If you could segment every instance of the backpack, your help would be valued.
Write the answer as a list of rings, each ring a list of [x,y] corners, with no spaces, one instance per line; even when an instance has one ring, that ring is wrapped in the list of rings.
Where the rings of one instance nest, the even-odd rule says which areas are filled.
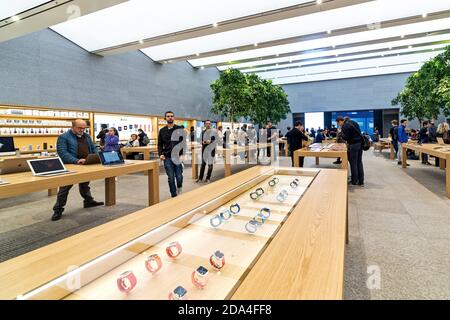
[[[142,142],[143,144],[147,145],[151,142],[150,141],[147,135],[144,135]]]
[[[361,146],[364,152],[365,151],[366,151],[370,149],[370,139],[369,135],[365,134],[361,134],[362,142],[361,141]]]
[[[392,137],[392,140],[397,141],[398,141],[398,126],[395,126],[393,132],[391,139]]]

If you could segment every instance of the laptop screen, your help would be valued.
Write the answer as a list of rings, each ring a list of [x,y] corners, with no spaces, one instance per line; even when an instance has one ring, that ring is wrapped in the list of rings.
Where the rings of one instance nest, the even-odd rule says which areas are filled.
[[[15,149],[13,137],[0,137],[0,153],[13,152],[15,152]]]
[[[36,174],[65,170],[65,168],[59,158],[51,158],[49,159],[37,160],[33,160],[29,161],[30,165],[32,166],[33,170]]]
[[[119,152],[101,152],[99,153],[101,161],[103,165],[116,164],[123,163],[124,161],[121,153]]]

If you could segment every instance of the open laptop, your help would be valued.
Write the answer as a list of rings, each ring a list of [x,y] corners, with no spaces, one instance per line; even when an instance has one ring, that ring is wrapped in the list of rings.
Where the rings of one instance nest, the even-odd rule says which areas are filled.
[[[103,166],[117,166],[126,165],[125,160],[124,160],[121,152],[114,152],[116,151],[109,152],[99,151],[99,154],[100,160]]]
[[[70,171],[66,169],[62,161],[58,156],[53,158],[47,158],[39,159],[27,160],[29,166],[34,176],[46,177],[60,175],[70,173],[74,173],[74,171]]]
[[[23,172],[30,171],[30,167],[29,167],[27,162],[28,160],[37,159],[37,157],[29,156],[27,157],[13,158],[1,160],[0,163],[0,174],[7,174]]]
[[[97,164],[101,163],[99,155],[95,153],[91,153],[90,155],[89,153],[84,164],[85,165]]]
[[[440,145],[445,145],[445,143],[443,139],[444,138],[439,137],[435,138],[437,139],[437,143]]]
[[[8,156],[15,155],[16,153],[15,148],[14,141],[13,137],[0,137],[0,156]]]

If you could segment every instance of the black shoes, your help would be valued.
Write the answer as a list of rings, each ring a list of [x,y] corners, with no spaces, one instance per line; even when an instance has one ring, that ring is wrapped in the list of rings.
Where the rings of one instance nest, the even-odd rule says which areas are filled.
[[[334,164],[342,164],[342,161],[336,161],[334,162],[332,163]]]
[[[63,211],[64,211],[64,208],[60,210],[55,210],[54,213],[51,218],[52,221],[56,221],[61,219]]]
[[[100,206],[104,205],[104,202],[98,202],[94,200],[93,200],[89,202],[84,202],[84,208],[89,208],[93,207]]]

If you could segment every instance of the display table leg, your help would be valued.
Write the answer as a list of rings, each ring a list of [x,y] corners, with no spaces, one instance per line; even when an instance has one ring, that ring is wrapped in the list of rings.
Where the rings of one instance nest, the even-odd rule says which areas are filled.
[[[193,148],[191,149],[192,165],[192,179],[197,180],[198,178],[198,168],[196,156],[195,148]]]
[[[341,158],[341,168],[344,169],[348,169],[348,156],[347,152],[343,152]]]
[[[150,152],[143,152],[143,159],[146,161],[150,161]],[[148,172],[146,171],[144,171],[144,175],[148,175]]]
[[[149,206],[159,203],[159,170],[155,169],[151,170],[146,171],[148,176],[148,196]]]
[[[58,188],[54,188],[52,189],[48,189],[48,195],[49,197],[54,196],[56,196],[58,192]]]
[[[446,166],[446,160],[441,158],[439,158],[439,162],[440,168],[441,170],[445,170]]]
[[[402,155],[402,167],[405,168],[407,167],[407,154],[406,149],[407,151],[406,147],[402,146],[402,151],[401,149]]]
[[[293,165],[294,167],[298,167],[300,166],[299,155],[297,152],[293,151]]]
[[[111,206],[116,204],[116,184],[115,177],[111,177],[109,178],[105,178],[105,206]]]
[[[289,147],[287,143],[285,145],[285,156],[288,157],[289,155]]]
[[[390,160],[395,160],[395,155],[396,157],[395,153],[395,150],[391,142],[390,147]]]
[[[319,159],[319,157],[316,157],[315,164],[318,165],[320,164]]]

